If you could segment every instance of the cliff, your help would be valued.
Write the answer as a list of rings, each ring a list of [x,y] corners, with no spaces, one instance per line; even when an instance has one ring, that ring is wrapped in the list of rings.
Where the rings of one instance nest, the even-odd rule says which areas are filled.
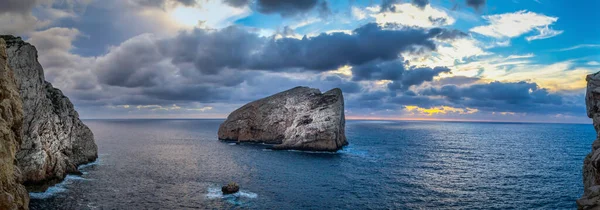
[[[20,184],[20,171],[16,164],[16,155],[22,141],[21,130],[23,119],[23,113],[22,102],[19,96],[15,78],[12,69],[8,68],[7,57],[5,49],[6,45],[4,40],[0,38],[0,209],[28,209],[29,196],[24,186]]]
[[[597,170],[600,168],[600,134],[592,144],[592,151],[585,157],[583,168],[583,173],[584,195],[577,201],[578,209],[600,209],[600,171]],[[594,74],[588,75],[586,79],[588,83],[587,85],[586,98],[587,116],[593,119],[593,125],[597,133],[600,132],[600,72]]]
[[[322,94],[318,89],[303,87],[297,87],[292,89],[249,103],[231,113],[226,120],[220,126],[217,137],[221,140],[234,140],[240,142],[249,142],[275,144],[274,149],[289,149],[319,151],[337,151],[347,144],[345,133],[344,100],[341,89],[333,89]]]
[[[21,144],[21,148],[17,153],[17,161],[26,185],[42,185],[61,180],[69,173],[78,173],[77,166],[93,161],[97,158],[97,149],[92,132],[87,126],[83,124],[69,99],[58,89],[54,88],[51,84],[45,81],[43,69],[37,60],[37,51],[35,47],[25,42],[20,37],[6,36],[0,36],[5,39],[7,44],[8,64],[14,71],[21,98],[23,102],[24,119],[22,129],[23,140]]]

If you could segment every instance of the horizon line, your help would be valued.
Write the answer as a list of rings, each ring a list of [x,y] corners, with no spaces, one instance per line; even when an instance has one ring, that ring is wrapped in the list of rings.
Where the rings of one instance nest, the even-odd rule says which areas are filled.
[[[465,119],[441,119],[419,118],[368,118],[346,117],[345,120],[348,121],[400,121],[439,122],[470,122],[493,123],[518,123],[541,124],[592,124],[592,122],[569,122],[547,121],[519,121],[497,120],[487,120]],[[79,118],[82,120],[226,120],[226,118]]]

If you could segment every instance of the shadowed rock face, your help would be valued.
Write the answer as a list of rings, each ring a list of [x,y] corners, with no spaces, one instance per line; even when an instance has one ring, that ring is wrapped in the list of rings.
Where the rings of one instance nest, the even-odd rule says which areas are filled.
[[[579,209],[600,209],[600,134],[592,145],[592,150],[586,157],[584,161],[583,172],[584,194],[577,202]],[[588,75],[586,79],[588,83],[587,86],[586,98],[587,116],[593,119],[593,125],[597,133],[600,132],[600,72],[594,74]]]
[[[249,142],[275,144],[274,149],[289,149],[319,151],[337,151],[347,144],[345,132],[344,102],[342,92],[338,87],[322,94],[318,89],[303,87],[297,87],[250,103],[249,103],[231,113],[225,122],[220,125],[218,136],[220,140],[234,140],[240,142]]]
[[[23,111],[21,98],[19,97],[18,90],[12,69],[8,66],[4,40],[0,37],[0,209],[16,210],[17,209],[28,209],[29,196],[24,186],[20,184],[20,171],[17,166],[16,155],[22,141],[21,130],[23,119]]]
[[[37,51],[35,47],[23,41],[19,37],[7,36],[0,36],[6,40],[7,44],[8,64],[14,71],[21,98],[23,102],[24,118],[22,130],[23,140],[21,148],[17,154],[18,165],[21,170],[26,185],[42,185],[61,180],[69,173],[78,173],[77,166],[86,163],[93,161],[97,158],[97,148],[91,130],[81,122],[78,115],[69,99],[58,89],[54,88],[51,84],[45,81],[42,67],[37,60]]]

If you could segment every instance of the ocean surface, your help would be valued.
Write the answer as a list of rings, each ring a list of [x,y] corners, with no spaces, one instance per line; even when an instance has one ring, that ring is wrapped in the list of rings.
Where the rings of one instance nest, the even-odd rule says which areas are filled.
[[[93,132],[99,148],[99,160],[81,167],[83,176],[70,176],[63,182],[42,193],[31,193],[31,209],[510,209],[576,209],[575,201],[583,192],[581,173],[582,162],[596,136],[592,125],[558,124],[390,121],[347,121],[346,134],[350,145],[337,153],[317,153],[293,151],[273,151],[263,144],[234,144],[218,141],[216,137],[218,127],[222,120],[85,120]],[[239,183],[242,192],[233,195],[223,196],[219,187],[231,181]]]

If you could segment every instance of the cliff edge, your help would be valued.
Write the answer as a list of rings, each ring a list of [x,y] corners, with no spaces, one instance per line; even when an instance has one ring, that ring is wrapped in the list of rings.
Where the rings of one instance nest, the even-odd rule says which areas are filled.
[[[219,140],[232,140],[240,142],[249,142],[275,144],[274,149],[288,149],[318,151],[336,151],[348,144],[345,134],[344,100],[341,89],[336,88],[323,93],[317,89],[305,87],[298,87],[261,99],[251,102],[232,112],[219,128],[218,135]]]
[[[69,173],[78,173],[77,166],[93,161],[97,158],[97,149],[92,132],[80,119],[71,102],[60,90],[53,87],[50,83],[45,81],[43,69],[37,59],[38,55],[35,46],[25,42],[21,38],[3,34],[0,38],[6,40],[8,60],[8,64],[14,71],[15,76],[23,106],[24,117],[22,129],[23,140],[21,144],[21,148],[17,153],[17,160],[25,185],[43,185],[61,180]]]
[[[583,168],[583,175],[584,193],[582,197],[576,201],[579,209],[600,209],[600,148],[600,134],[592,144],[592,151],[585,157]],[[600,132],[600,72],[586,76],[587,83],[586,100],[587,114],[589,118],[592,118],[594,127],[597,133]]]
[[[7,55],[5,49],[6,45],[4,40],[0,37],[0,209],[14,210],[19,209],[28,209],[29,196],[24,186],[20,184],[20,171],[17,166],[16,155],[22,141],[21,130],[23,119],[23,113],[22,102],[19,96],[15,78],[12,69],[9,68],[7,61]]]

